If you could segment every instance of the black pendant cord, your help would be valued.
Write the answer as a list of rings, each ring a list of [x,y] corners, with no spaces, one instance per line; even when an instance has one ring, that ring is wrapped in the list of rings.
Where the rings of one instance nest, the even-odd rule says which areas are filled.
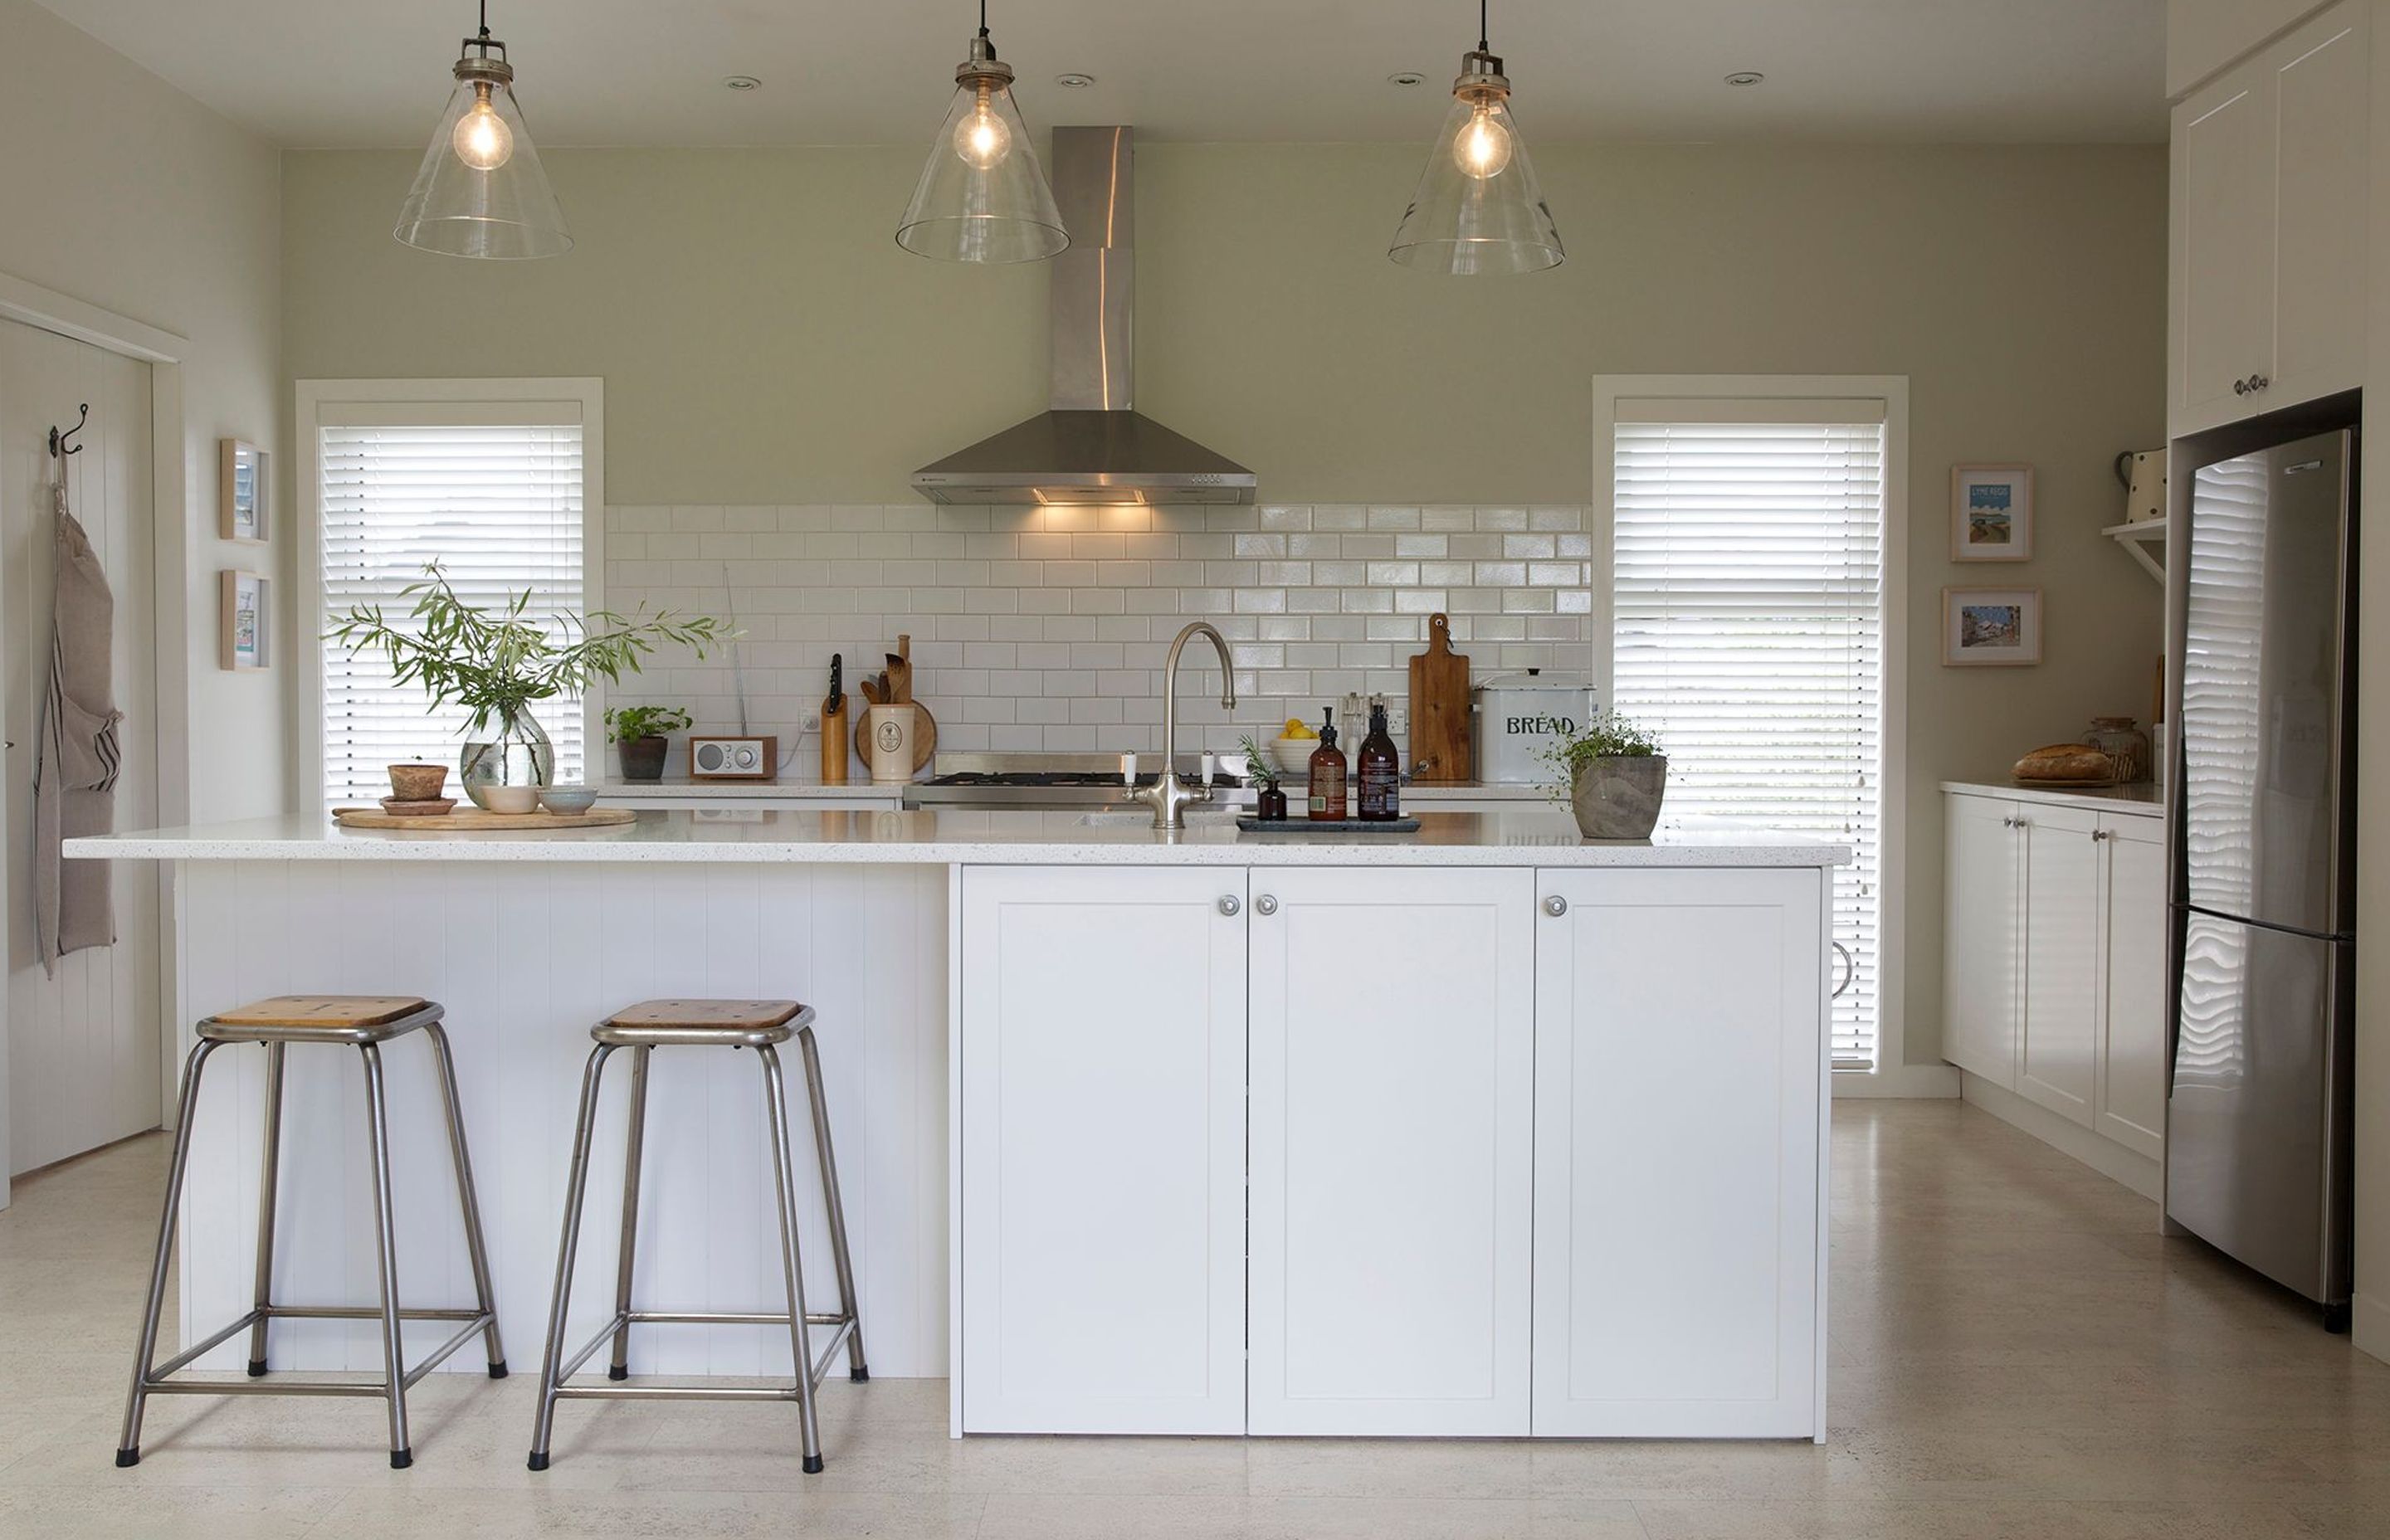
[[[1481,35],[1477,50],[1482,53],[1489,51],[1487,16],[1489,0],[1481,0]]]
[[[487,24],[487,0],[480,0],[479,10],[479,38],[486,43],[491,37],[490,30]]]
[[[980,0],[980,24],[977,35],[983,39],[989,37],[989,29],[987,24],[986,6],[986,0]]]

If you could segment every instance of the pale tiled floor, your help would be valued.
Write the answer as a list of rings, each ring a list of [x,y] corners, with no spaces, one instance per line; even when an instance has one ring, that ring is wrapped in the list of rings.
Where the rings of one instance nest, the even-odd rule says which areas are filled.
[[[111,1457],[162,1161],[160,1139],[138,1140],[20,1183],[0,1224],[0,1536],[498,1536],[536,1535],[1134,1536],[1630,1540],[1703,1536],[2231,1537],[2390,1535],[2390,1367],[2357,1356],[2299,1309],[2191,1243],[2158,1238],[2152,1206],[1972,1109],[1947,1102],[1837,1107],[1831,1424],[1829,1444],[1414,1443],[945,1438],[944,1382],[832,1380],[825,1391],[826,1474],[798,1472],[792,1412],[775,1407],[567,1405],[551,1471],[523,1469],[533,1380],[434,1375],[415,1396],[415,1469],[388,1470],[378,1406],[366,1401],[159,1399],[137,1469],[117,1471]],[[533,1358],[535,1323],[511,1323],[516,1364]]]

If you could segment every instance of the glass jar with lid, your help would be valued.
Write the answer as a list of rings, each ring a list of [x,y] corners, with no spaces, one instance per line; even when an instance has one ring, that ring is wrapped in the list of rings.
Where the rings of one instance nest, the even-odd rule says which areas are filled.
[[[2151,779],[2152,760],[2150,738],[2131,716],[2095,716],[2086,741],[2108,756],[2115,767],[2114,776],[2119,784],[2143,783]]]

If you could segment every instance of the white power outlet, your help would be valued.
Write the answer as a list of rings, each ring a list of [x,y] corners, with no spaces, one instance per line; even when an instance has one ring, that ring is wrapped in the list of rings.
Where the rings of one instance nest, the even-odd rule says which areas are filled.
[[[801,735],[817,733],[821,727],[821,719],[818,712],[807,712],[801,722]]]
[[[1406,706],[1390,705],[1387,712],[1389,735],[1399,738],[1407,732],[1408,711]]]

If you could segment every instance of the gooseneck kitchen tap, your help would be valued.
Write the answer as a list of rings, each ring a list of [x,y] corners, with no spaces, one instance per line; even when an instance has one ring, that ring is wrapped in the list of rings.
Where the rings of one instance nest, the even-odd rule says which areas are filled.
[[[1128,793],[1133,799],[1151,804],[1154,812],[1154,828],[1165,830],[1185,828],[1184,807],[1192,802],[1209,802],[1213,795],[1210,784],[1190,789],[1178,778],[1175,766],[1176,682],[1181,655],[1189,638],[1200,635],[1208,638],[1218,653],[1223,674],[1222,708],[1233,709],[1236,704],[1232,662],[1228,648],[1220,633],[1209,622],[1199,621],[1186,625],[1176,636],[1165,660],[1163,686],[1163,763],[1155,781]]]

